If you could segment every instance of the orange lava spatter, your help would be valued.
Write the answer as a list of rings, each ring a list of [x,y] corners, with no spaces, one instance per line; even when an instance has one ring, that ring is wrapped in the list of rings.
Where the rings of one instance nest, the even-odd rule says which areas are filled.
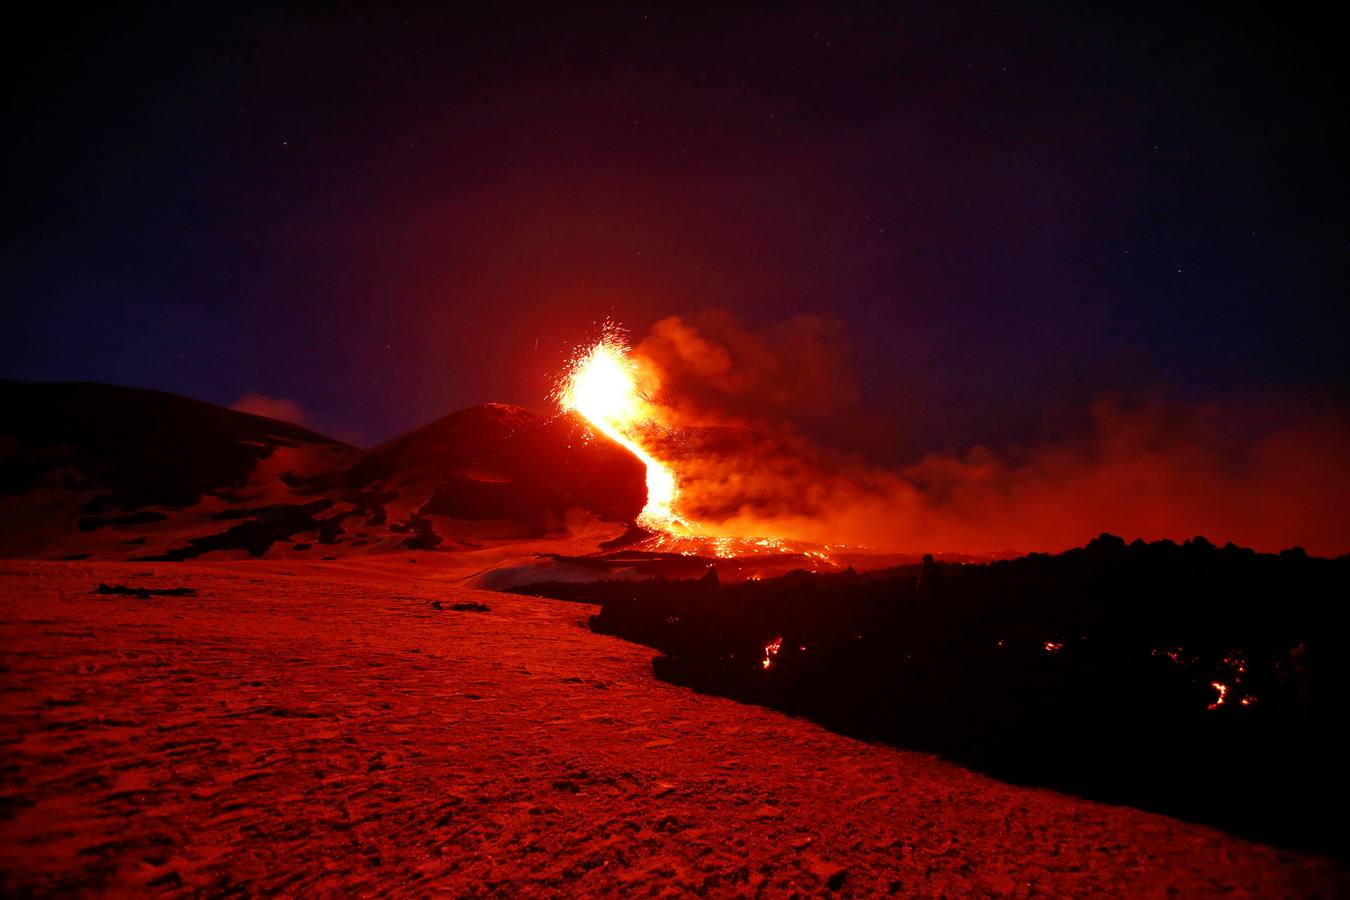
[[[675,474],[641,443],[641,429],[653,423],[651,408],[639,388],[637,367],[631,357],[628,346],[616,329],[608,328],[600,340],[575,356],[554,392],[555,399],[562,410],[575,411],[608,437],[626,448],[641,460],[646,468],[647,502],[637,520],[640,525],[657,531],[669,531],[684,523],[675,510],[679,492]]]

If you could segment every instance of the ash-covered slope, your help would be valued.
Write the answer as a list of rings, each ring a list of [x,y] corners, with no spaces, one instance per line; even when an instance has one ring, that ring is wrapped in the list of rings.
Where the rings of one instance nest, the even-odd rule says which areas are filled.
[[[338,555],[354,551],[451,549],[487,539],[535,536],[558,531],[580,510],[583,518],[629,522],[646,499],[641,463],[570,416],[545,420],[521,408],[490,404],[456,413],[366,452],[294,425],[161,392],[94,384],[0,384],[0,556],[178,560],[203,557]]]

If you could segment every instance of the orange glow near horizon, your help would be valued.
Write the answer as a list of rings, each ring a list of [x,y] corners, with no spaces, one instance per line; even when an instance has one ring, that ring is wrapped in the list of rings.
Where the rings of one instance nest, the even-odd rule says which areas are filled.
[[[642,461],[646,469],[647,502],[638,519],[639,524],[654,530],[667,531],[683,523],[675,509],[679,492],[675,476],[668,466],[656,459],[640,442],[641,429],[653,423],[651,408],[640,392],[637,367],[629,353],[629,347],[616,330],[611,328],[594,345],[576,355],[555,391],[555,398],[562,409],[577,412],[604,434],[630,451]]]

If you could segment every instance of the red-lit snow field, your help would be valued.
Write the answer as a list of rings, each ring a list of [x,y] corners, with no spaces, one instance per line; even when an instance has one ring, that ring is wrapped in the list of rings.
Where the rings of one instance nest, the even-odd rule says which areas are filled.
[[[255,561],[200,564],[0,562],[3,778],[0,793],[0,893],[194,892],[541,894],[902,894],[1333,895],[1346,881],[1343,865],[1320,857],[1283,851],[1170,818],[998,782],[929,756],[860,742],[768,710],[702,695],[652,679],[650,649],[590,632],[583,625],[594,607],[461,589],[431,559],[400,556],[351,562]],[[154,588],[191,587],[197,595],[137,597],[94,593],[99,582]],[[487,603],[489,611],[456,611],[454,603]]]

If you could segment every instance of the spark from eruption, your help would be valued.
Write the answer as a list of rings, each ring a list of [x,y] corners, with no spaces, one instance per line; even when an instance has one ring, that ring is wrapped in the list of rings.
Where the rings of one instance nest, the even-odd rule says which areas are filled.
[[[639,524],[654,530],[667,531],[684,523],[675,511],[678,486],[673,472],[640,443],[643,428],[653,423],[651,408],[639,387],[638,369],[630,355],[630,348],[617,328],[607,325],[600,340],[588,348],[578,351],[554,392],[554,398],[562,410],[577,412],[601,432],[630,451],[642,461],[646,469],[647,502],[638,519]]]

